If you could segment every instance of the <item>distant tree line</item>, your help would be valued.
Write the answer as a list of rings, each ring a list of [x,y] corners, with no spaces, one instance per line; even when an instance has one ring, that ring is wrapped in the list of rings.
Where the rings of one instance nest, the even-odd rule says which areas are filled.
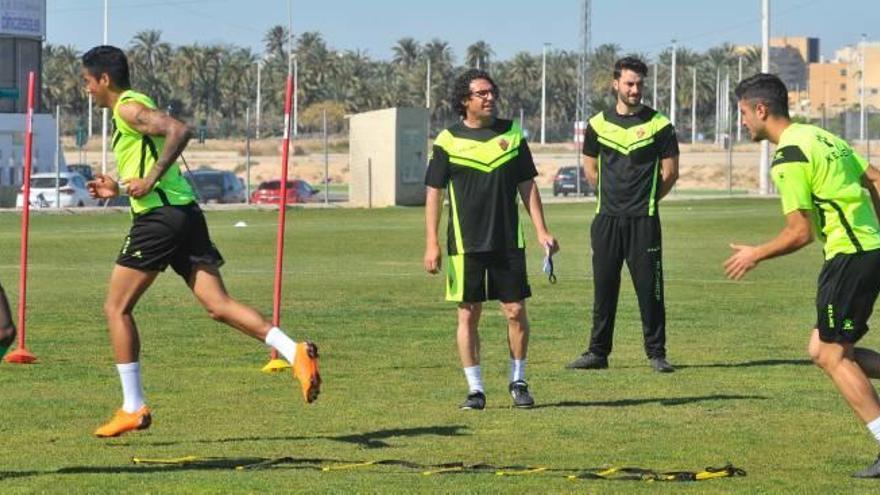
[[[329,131],[338,132],[345,128],[344,115],[394,106],[424,106],[426,102],[426,78],[430,59],[432,132],[436,132],[456,119],[449,96],[455,76],[468,67],[488,69],[501,88],[500,112],[505,116],[523,119],[534,141],[540,128],[542,54],[520,52],[508,60],[496,60],[489,44],[480,40],[469,46],[459,64],[448,42],[437,38],[422,42],[409,37],[398,40],[392,48],[392,60],[376,60],[360,50],[341,51],[329,47],[319,32],[304,32],[295,38],[293,52],[298,68],[298,102],[300,131],[305,133],[321,131],[323,110],[327,111]],[[188,45],[174,46],[162,40],[160,30],[147,30],[137,33],[124,48],[130,59],[133,87],[153,97],[159,107],[195,125],[205,122],[214,137],[236,137],[244,134],[246,109],[250,108],[252,130],[255,118],[257,71],[260,64],[261,108],[261,136],[279,135],[283,118],[284,90],[290,56],[287,45],[288,29],[277,25],[266,32],[264,54],[233,45]],[[744,77],[759,71],[760,53],[756,47],[738,53],[731,44],[724,44],[699,53],[683,48],[677,48],[677,98],[679,132],[689,137],[692,100],[692,68],[697,68],[697,113],[699,130],[711,137],[714,131],[716,75],[730,73],[734,86],[741,57]],[[65,116],[65,133],[72,133],[79,120],[85,120],[88,105],[79,74],[81,52],[73,46],[44,44],[42,89],[47,112],[60,105]],[[578,52],[555,49],[547,52],[547,140],[557,141],[570,139],[576,113]],[[614,61],[625,54],[617,44],[606,44],[596,47],[588,57],[586,67],[590,90],[587,99],[591,113],[609,108],[615,102],[610,83]],[[652,102],[653,73],[646,79],[645,102],[663,111],[669,112],[671,49],[666,49],[653,60],[643,56],[652,72],[657,63],[658,102]]]

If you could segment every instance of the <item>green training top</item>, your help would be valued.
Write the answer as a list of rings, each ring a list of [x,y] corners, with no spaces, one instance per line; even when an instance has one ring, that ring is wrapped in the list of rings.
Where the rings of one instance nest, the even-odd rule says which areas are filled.
[[[806,210],[811,212],[814,225],[824,245],[825,258],[830,259],[841,253],[856,253],[880,248],[880,224],[874,210],[869,192],[861,186],[861,177],[869,165],[842,139],[816,126],[793,123],[782,133],[772,160],[771,176],[781,196],[783,213],[787,215],[796,210]]]
[[[163,148],[165,140],[163,136],[150,136],[142,134],[132,128],[118,115],[119,106],[128,101],[136,101],[151,109],[157,109],[156,104],[147,96],[128,89],[119,98],[113,109],[113,120],[114,128],[112,148],[117,162],[117,172],[119,180],[144,177],[150,172]],[[189,184],[181,174],[178,164],[174,163],[169,167],[150,193],[140,199],[130,198],[131,209],[134,214],[139,214],[161,206],[190,204],[197,200]]]

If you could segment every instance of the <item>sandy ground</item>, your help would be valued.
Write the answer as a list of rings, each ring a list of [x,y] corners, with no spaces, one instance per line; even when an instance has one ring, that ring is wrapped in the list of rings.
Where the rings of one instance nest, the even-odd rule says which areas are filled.
[[[725,190],[729,187],[741,190],[756,190],[760,152],[756,144],[744,143],[736,146],[733,154],[729,157],[727,152],[710,144],[696,145],[681,145],[679,189],[708,189]],[[246,167],[244,142],[216,140],[205,144],[191,143],[184,155],[191,169],[206,167],[234,171],[244,179]],[[296,152],[290,159],[289,176],[303,179],[311,183],[321,183],[324,176],[324,155],[321,143],[317,140],[294,141]],[[538,184],[544,187],[549,186],[557,169],[561,166],[574,164],[577,158],[574,148],[569,144],[552,144],[547,146],[533,145],[533,154],[539,171]],[[251,179],[253,184],[279,177],[281,163],[280,140],[264,140],[251,145]],[[336,139],[331,142],[332,152],[327,154],[327,164],[331,183],[348,183],[348,157],[343,139]],[[100,171],[100,140],[91,140],[85,154],[85,161]],[[78,150],[65,146],[66,163],[76,163],[80,162]],[[115,170],[111,152],[108,170]]]

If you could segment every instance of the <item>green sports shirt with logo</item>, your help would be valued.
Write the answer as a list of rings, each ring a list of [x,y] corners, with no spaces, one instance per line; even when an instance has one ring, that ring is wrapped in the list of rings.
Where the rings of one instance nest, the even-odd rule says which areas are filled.
[[[521,182],[533,179],[537,173],[529,148],[517,122],[497,118],[491,126],[478,129],[469,128],[460,122],[441,132],[435,140],[426,174],[425,185],[439,189],[448,189],[449,204],[448,253],[454,255],[524,248],[525,244],[518,214],[518,186]]]
[[[117,173],[119,180],[145,177],[155,164],[163,148],[165,140],[163,136],[151,136],[140,133],[127,124],[119,115],[119,106],[127,102],[135,101],[150,109],[157,109],[156,104],[147,96],[128,89],[121,94],[113,110],[113,119],[114,129],[112,146],[117,165]],[[179,166],[175,163],[168,168],[149,194],[140,198],[130,198],[130,202],[132,213],[139,214],[161,206],[176,205],[186,205],[197,201],[189,184],[180,172]]]
[[[861,179],[868,165],[844,140],[816,126],[794,123],[783,131],[772,159],[771,176],[781,197],[783,213],[787,215],[797,209],[811,212],[814,225],[819,237],[824,243],[825,258],[830,259],[840,253],[851,254],[880,248],[880,227],[869,192],[862,186]]]

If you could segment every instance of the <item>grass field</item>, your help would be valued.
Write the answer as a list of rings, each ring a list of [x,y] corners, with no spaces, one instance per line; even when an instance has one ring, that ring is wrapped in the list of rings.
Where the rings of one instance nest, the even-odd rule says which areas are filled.
[[[295,209],[289,214],[283,325],[296,339],[307,335],[320,345],[325,390],[316,405],[304,405],[289,376],[260,374],[267,355],[262,345],[209,320],[171,270],[162,276],[138,308],[145,386],[155,416],[152,429],[103,441],[89,435],[122,402],[101,311],[108,274],[130,219],[125,214],[37,215],[32,220],[29,290],[29,346],[41,361],[34,366],[0,365],[0,492],[134,493],[320,492],[877,493],[880,482],[852,480],[848,475],[872,462],[878,448],[821,372],[807,362],[805,348],[813,313],[814,285],[822,257],[817,244],[791,256],[765,263],[739,283],[725,281],[721,268],[730,241],[757,242],[774,234],[783,224],[777,200],[704,200],[663,204],[669,359],[680,368],[672,376],[651,373],[642,350],[640,325],[634,294],[625,276],[610,370],[579,373],[562,368],[585,347],[592,296],[587,235],[593,205],[557,204],[547,206],[548,223],[563,245],[557,260],[558,284],[551,286],[540,273],[540,251],[532,246],[529,257],[533,298],[528,302],[533,331],[527,374],[539,406],[531,410],[513,410],[506,392],[508,367],[504,320],[494,305],[485,310],[481,333],[488,408],[480,412],[456,409],[467,390],[454,347],[455,308],[442,300],[443,280],[422,272],[423,226],[422,209]],[[223,273],[232,294],[270,313],[275,222],[272,211],[208,212],[213,237],[228,261]],[[571,481],[552,471],[523,476],[465,473],[425,476],[402,466],[373,466],[326,472],[306,466],[303,458],[320,465],[391,459],[427,464],[456,462],[580,469],[606,465],[631,465],[660,470],[696,470],[729,462],[748,471],[748,476],[695,483],[648,483],[636,481]],[[301,461],[259,470],[131,465],[131,457],[165,458],[187,455],[229,458],[291,456]],[[18,299],[18,215],[0,214],[0,276],[15,306]],[[873,331],[863,341],[880,348],[880,332]],[[244,219],[248,228],[232,227]]]

